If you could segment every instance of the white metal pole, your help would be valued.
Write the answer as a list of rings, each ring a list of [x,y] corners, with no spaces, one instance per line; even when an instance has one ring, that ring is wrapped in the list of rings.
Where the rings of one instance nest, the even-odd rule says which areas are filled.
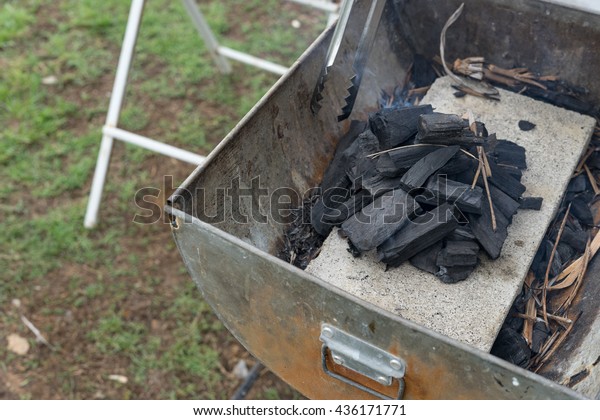
[[[106,121],[106,126],[111,127],[116,127],[120,113],[127,82],[128,75],[134,51],[144,6],[144,0],[132,0],[126,30],[118,64]],[[108,135],[104,134],[102,138],[93,180],[84,221],[85,228],[91,228],[95,226],[97,222],[98,213],[112,149],[113,142],[113,138]]]
[[[224,46],[219,46],[218,49],[219,54],[226,57],[270,72],[275,74],[282,75],[288,71],[287,67],[262,59],[253,56]]]
[[[289,1],[321,10],[332,13],[338,13],[339,5],[330,1],[324,0],[289,0]]]
[[[220,55],[218,49],[219,49],[219,45],[210,28],[197,6],[195,0],[183,0],[185,8],[198,32],[204,41],[208,49],[220,72],[224,74],[228,74],[231,73],[232,69],[227,59]]]
[[[114,127],[104,126],[103,131],[105,136],[123,141],[170,157],[196,165],[204,163],[205,157],[161,142],[151,139],[147,137]]]

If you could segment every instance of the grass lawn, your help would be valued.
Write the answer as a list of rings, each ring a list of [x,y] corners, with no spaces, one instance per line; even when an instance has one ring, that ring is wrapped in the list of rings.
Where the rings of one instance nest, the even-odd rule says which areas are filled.
[[[175,188],[193,170],[192,166],[116,141],[96,230],[83,229],[83,218],[130,2],[121,0],[1,0],[0,5],[0,275],[0,398],[228,398],[240,382],[231,372],[238,359],[253,360],[227,332],[194,287],[177,252],[166,224],[141,225],[131,222],[138,209],[133,201],[136,190],[145,187],[163,188],[163,176],[172,175]],[[278,78],[274,75],[235,63],[233,75],[219,75],[179,0],[154,0],[147,2],[120,124],[124,128],[202,154],[209,152]],[[200,0],[199,5],[219,39],[228,46],[290,66],[325,26],[326,14],[280,0]],[[266,372],[251,396],[258,398],[297,397],[295,393]],[[25,356],[7,350],[7,335],[15,333],[27,339],[31,347]],[[20,319],[23,314],[45,335],[52,347],[38,343]],[[123,375],[129,380],[125,384],[111,379],[111,375]],[[295,18],[302,24],[298,29],[290,24]]]

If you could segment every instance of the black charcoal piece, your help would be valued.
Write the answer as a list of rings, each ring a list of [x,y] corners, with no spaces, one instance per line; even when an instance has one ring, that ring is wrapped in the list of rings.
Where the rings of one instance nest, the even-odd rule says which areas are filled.
[[[373,201],[373,197],[365,190],[360,190],[343,203],[338,206],[326,210],[323,215],[323,220],[327,223],[337,226],[341,224],[356,212],[359,211]]]
[[[557,247],[557,251],[560,256],[561,260],[562,261],[566,263],[569,262],[578,254],[575,249],[566,243],[562,242],[562,239],[561,241]]]
[[[371,154],[379,152],[379,143],[375,135],[370,130],[366,130],[358,136],[354,142],[342,153],[341,163],[344,171],[347,172],[351,180],[357,177],[356,173],[361,169],[356,167],[362,159]]]
[[[367,123],[364,121],[352,120],[349,128],[347,132],[343,134],[339,141],[334,155],[334,159],[341,157],[345,151],[352,145],[359,135],[365,131],[367,127]]]
[[[477,165],[474,166],[474,167],[466,171],[459,172],[451,174],[448,174],[449,178],[455,181],[470,185],[472,185],[475,176]],[[483,188],[483,182],[479,176],[477,185]],[[441,169],[438,173],[443,173]]]
[[[582,231],[583,229],[582,225],[579,222],[576,218],[572,217],[570,218],[568,218],[567,221],[566,226],[570,227],[572,230],[577,231]],[[564,213],[561,211],[560,215],[561,213],[564,217]],[[567,208],[563,209],[566,210],[566,209]]]
[[[536,354],[539,353],[542,347],[551,334],[551,332],[545,322],[540,320],[535,322],[533,330],[531,348],[532,352]]]
[[[424,144],[449,145],[457,145],[466,147],[470,147],[479,145],[483,145],[485,141],[483,137],[477,137],[468,129],[463,129],[462,133],[452,136],[447,136],[429,137],[422,139],[416,139],[417,144]]]
[[[368,171],[364,178],[360,177],[357,181],[360,185],[374,197],[377,197],[383,194],[392,190],[397,189],[401,187],[400,181],[400,177],[392,178],[384,177],[380,174],[376,172]]]
[[[469,266],[455,266],[451,267],[441,266],[439,270],[435,275],[443,282],[449,284],[453,284],[466,279],[474,270],[476,266],[474,264]]]
[[[489,135],[488,131],[484,123],[480,122],[481,121],[476,121],[475,124],[475,130],[476,136],[480,137],[487,138]],[[465,122],[468,123],[468,121]]]
[[[501,250],[508,234],[507,229],[509,223],[507,218],[494,205],[494,209],[496,220],[496,229],[494,232],[492,225],[492,220],[489,205],[482,205],[482,215],[467,214],[469,225],[473,232],[477,240],[482,247],[492,259],[496,259],[500,256]]]
[[[359,258],[362,255],[360,250],[354,246],[354,244],[349,240],[347,241],[348,245],[347,251],[355,258]]]
[[[546,256],[546,248],[542,242],[535,255],[531,265],[531,269],[533,272],[536,279],[544,278],[544,275],[547,264],[543,264]]]
[[[377,170],[382,176],[387,177],[395,177],[403,174],[406,171],[401,168],[396,166],[389,153],[384,153],[375,158],[377,159],[376,166]]]
[[[468,225],[463,226],[459,226],[451,233],[446,237],[446,240],[451,241],[472,241],[476,239],[473,233]]]
[[[443,202],[447,202],[454,203],[461,211],[473,213],[477,214],[481,214],[481,208],[483,200],[483,190],[477,186],[473,189],[469,185],[450,180],[444,176],[435,175],[430,177],[425,186],[425,190],[433,195],[433,200],[430,200],[424,193],[416,196],[417,201],[421,202],[421,198],[425,204],[430,204],[439,205]]]
[[[462,91],[456,91],[452,94],[457,98],[461,98],[466,96],[467,94],[466,92]]]
[[[376,167],[378,171],[382,176],[389,177],[396,177],[403,174],[411,168],[414,164],[427,155],[435,150],[439,150],[442,146],[428,145],[408,145],[382,154],[377,159]]]
[[[499,165],[506,173],[514,178],[518,181],[520,182],[522,178],[523,173],[521,169],[520,169],[515,166],[504,164],[500,164],[502,165]]]
[[[347,171],[347,174],[352,183],[352,190],[355,191],[359,190],[364,187],[365,183],[367,183],[372,179],[378,179],[382,177],[378,172],[375,166],[376,162],[372,158],[368,157],[364,157],[357,160],[353,166]]]
[[[528,365],[531,358],[531,351],[526,341],[522,335],[513,329],[511,328],[502,327],[491,349],[491,354],[518,366],[525,367]]]
[[[345,171],[352,183],[353,189],[361,189],[360,179],[376,174],[375,163],[372,159],[366,156],[379,152],[379,143],[376,136],[369,130],[366,130],[358,136],[354,142],[344,153],[343,163]]]
[[[404,143],[416,134],[420,115],[434,112],[430,104],[420,106],[401,108],[387,108],[369,115],[369,125],[371,130],[377,137],[382,150],[390,149],[398,146]]]
[[[536,255],[532,264],[532,269],[537,278],[544,278],[554,247],[554,243],[548,239],[544,239]],[[550,268],[549,275],[551,277],[557,276],[562,270],[562,261],[559,253],[556,251],[552,260],[552,264]]]
[[[417,268],[435,275],[439,270],[439,269],[436,263],[438,254],[442,247],[442,241],[440,241],[427,248],[410,258],[410,263]]]
[[[342,230],[358,250],[363,251],[367,251],[375,248],[391,236],[409,222],[409,216],[415,212],[418,206],[414,199],[401,189],[398,189],[383,195],[376,199],[370,204],[362,209],[360,212],[356,213],[342,224]]]
[[[458,221],[456,217],[456,209],[454,205],[446,203],[431,211],[422,215],[407,224],[378,247],[378,256],[381,261],[392,267],[397,267],[405,261],[442,239],[451,232],[458,226]]]
[[[520,209],[529,210],[540,210],[542,205],[543,199],[542,197],[522,197],[519,201],[519,207]]]
[[[571,201],[571,207],[570,211],[572,215],[576,217],[580,223],[584,225],[591,226],[594,224],[593,216],[589,207],[588,202],[585,198],[580,195]]]
[[[504,322],[504,327],[512,328],[517,331],[522,331],[524,321],[525,320],[518,315],[525,313],[525,307],[526,303],[529,299],[531,292],[521,289],[520,293],[517,296],[514,301]]]
[[[509,222],[511,222],[514,215],[520,207],[520,204],[502,191],[498,188],[492,185],[489,186],[490,191],[490,195],[492,199],[492,202],[497,209],[504,215]],[[486,197],[484,205],[490,205]]]
[[[491,175],[488,179],[488,182],[494,185],[504,192],[512,198],[518,201],[521,196],[526,189],[524,185],[511,176],[501,167],[497,165],[490,161],[489,164],[491,171]]]
[[[423,115],[419,118],[417,139],[419,142],[426,143],[428,139],[438,139],[441,137],[461,137],[463,130],[467,125],[463,119],[457,115],[452,114],[432,113],[431,114]]]
[[[536,125],[526,120],[520,120],[518,123],[519,128],[523,131],[529,131],[533,130],[536,126]]]
[[[438,172],[439,174],[451,176],[459,173],[466,172],[470,172],[476,170],[478,164],[476,160],[472,158],[461,152],[462,153],[458,153],[449,160],[447,164],[442,167]]]
[[[579,193],[585,191],[591,187],[588,178],[586,174],[581,174],[571,179],[567,187],[567,192],[572,193]]]
[[[335,187],[338,181],[346,171],[346,165],[347,157],[345,153],[355,142],[358,136],[365,130],[366,126],[365,122],[353,120],[348,131],[343,135],[339,141],[333,158],[326,170],[320,186],[322,190],[326,190]]]
[[[473,241],[446,241],[446,243],[439,253],[435,264],[440,267],[445,266],[445,267],[464,266],[475,266],[478,261],[477,256],[479,249],[479,247],[477,243]]]
[[[527,169],[526,158],[526,152],[524,147],[520,146],[513,142],[506,140],[498,140],[497,144],[495,145],[493,155],[497,164],[502,164],[514,166],[521,169]]]
[[[562,260],[558,251],[554,251],[554,256],[552,260],[552,263],[549,275],[551,276],[549,277],[556,277],[562,272],[563,264]],[[552,255],[552,251],[554,248],[554,244],[552,244],[552,248],[548,250],[548,255]]]
[[[587,166],[591,169],[600,169],[600,152],[593,152],[587,160],[586,162]]]
[[[561,243],[564,243],[570,246],[580,253],[584,252],[587,245],[589,234],[582,230],[575,230],[568,226],[565,226],[561,235]],[[552,236],[554,241],[557,236],[557,232]]]
[[[345,174],[337,181],[334,187],[331,187],[323,192],[314,205],[311,210],[311,222],[316,232],[323,236],[327,236],[335,224],[328,222],[326,214],[330,214],[333,209],[337,208],[350,198],[350,181]]]
[[[429,154],[418,161],[403,175],[400,181],[403,187],[408,191],[422,187],[430,176],[445,165],[458,151],[461,148],[458,146],[451,146],[447,147],[441,148]]]

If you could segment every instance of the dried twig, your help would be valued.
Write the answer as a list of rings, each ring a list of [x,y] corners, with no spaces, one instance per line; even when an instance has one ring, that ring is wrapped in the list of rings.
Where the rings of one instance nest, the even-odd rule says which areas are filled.
[[[574,321],[568,318],[564,317],[563,317],[553,314],[547,313],[547,315],[548,319],[559,322],[560,323],[568,324],[572,324],[573,322]],[[538,314],[542,313],[540,312],[542,311],[538,311]]]
[[[473,183],[472,188],[473,189],[478,177],[480,172],[482,173],[483,180],[486,193],[490,209],[491,219],[493,232],[497,230],[497,223],[493,204],[491,196],[488,182],[488,178],[492,175],[488,172],[489,164],[485,155],[485,152],[482,146],[477,146],[477,150],[479,155],[479,159],[480,163]]]
[[[483,153],[483,161],[484,165],[487,175],[488,178],[492,176],[491,165],[490,167],[488,159],[486,153]]]
[[[406,148],[419,147],[430,146],[445,147],[449,147],[445,145],[429,144],[421,143],[419,144],[415,144],[400,146],[393,148],[366,155],[366,157],[373,158],[377,157],[385,153],[402,149]]]
[[[480,176],[483,165],[482,161],[479,158],[478,160],[479,163],[473,180],[471,186],[472,191],[475,187]]]
[[[499,91],[485,82],[479,82],[458,76],[451,71],[445,60],[446,32],[449,28],[460,16],[464,8],[464,3],[462,3],[460,7],[452,14],[445,24],[441,32],[440,39],[440,49],[441,63],[446,74],[457,84],[459,89],[467,93],[492,99],[499,99]]]
[[[585,170],[587,175],[595,194],[596,195],[600,194],[600,189],[597,184],[596,180],[592,174],[587,164],[584,164],[583,167]]]
[[[537,362],[537,367],[534,372],[538,372],[544,364],[556,351],[565,340],[569,333],[572,331],[573,327],[581,314],[578,314],[572,322],[567,327],[562,334],[558,333],[558,337],[548,349],[543,356]]]
[[[37,327],[30,321],[29,322],[28,318],[21,314],[20,317],[21,320],[24,324],[35,336],[37,341],[42,343],[48,347],[52,349],[54,349],[53,348],[43,335],[41,333]]]
[[[569,285],[573,284],[581,274],[581,272],[587,269],[586,259],[589,261],[597,252],[600,247],[600,234],[596,234],[589,245],[589,254],[587,251],[563,270],[556,278],[555,283],[562,280],[563,281],[552,286],[549,290],[556,290],[565,288],[569,286],[562,286],[563,282],[569,282]]]
[[[518,82],[529,84],[540,88],[547,91],[547,87],[535,80],[536,78],[534,74],[526,68],[503,69],[503,68],[491,64],[487,66],[488,72],[484,72],[485,76],[494,79],[494,75],[499,75],[499,76],[510,80],[514,80]],[[544,80],[550,80],[548,75]],[[515,86],[516,85],[508,83],[506,84]]]
[[[558,338],[560,335],[560,331],[558,327],[546,341],[535,358],[533,358],[531,362],[531,366],[537,366],[536,370],[537,369],[541,368],[540,361],[542,359]]]
[[[478,158],[472,154],[465,150],[461,148],[460,151],[462,152],[469,157],[470,157],[475,160],[478,160]]]
[[[577,165],[575,172],[581,172],[588,159],[593,153],[596,149],[592,147],[588,147],[588,149]]]
[[[567,218],[570,212],[571,204],[569,204],[566,211],[559,229],[556,240],[553,247],[552,252],[549,259],[548,265],[546,269],[542,294],[542,307],[543,317],[546,324],[548,324],[547,307],[547,295],[549,283],[549,273],[553,262],[557,247],[566,224]]]
[[[493,232],[497,230],[497,224],[494,209],[487,178],[491,175],[491,171],[489,168],[489,162],[487,162],[487,157],[485,156],[485,152],[482,146],[477,146],[479,165],[470,189],[474,189],[480,174],[480,172],[483,176],[483,180],[490,209]],[[472,111],[468,110],[467,112],[469,124],[469,128],[474,135],[478,135],[476,126],[476,122]]]
[[[469,57],[464,59],[456,59],[453,65],[453,70],[465,76],[467,76],[480,81],[484,78],[484,57]]]
[[[524,322],[522,334],[525,339],[530,346],[532,342],[534,324],[536,319],[535,315],[536,311],[535,299],[532,295],[529,299],[526,304],[525,312],[524,317],[526,317]]]
[[[565,302],[558,308],[557,312],[562,311],[564,312],[569,309],[572,302],[576,296],[583,282],[587,269],[590,259],[591,261],[590,244],[588,240],[588,244],[584,253],[580,271],[577,280],[573,286]]]
[[[543,319],[539,317],[543,314],[539,309],[536,313],[535,311],[533,316],[527,313],[518,313],[514,315],[514,317],[521,318],[526,321],[530,321],[534,322],[539,321],[543,321]],[[547,315],[548,319],[561,323],[569,325],[573,322],[571,319],[563,317],[548,313]],[[524,330],[523,336],[525,336],[525,328]],[[530,340],[527,341],[530,343]],[[537,312],[537,316],[535,315]]]

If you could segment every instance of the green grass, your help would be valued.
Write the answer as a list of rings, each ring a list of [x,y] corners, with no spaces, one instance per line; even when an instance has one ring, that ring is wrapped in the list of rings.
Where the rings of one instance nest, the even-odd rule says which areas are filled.
[[[83,216],[130,2],[119,0],[4,0],[0,6],[0,164],[0,330],[28,334],[10,304],[12,298],[19,298],[26,304],[24,309],[48,335],[54,347],[69,354],[51,353],[47,361],[33,353],[21,361],[0,345],[0,370],[17,369],[24,379],[21,398],[44,398],[34,383],[44,381],[63,398],[95,398],[104,394],[116,398],[224,398],[217,337],[226,337],[224,329],[186,275],[165,225],[140,226],[131,222],[137,210],[133,200],[136,191],[161,179],[175,163],[142,149],[119,143],[115,145],[98,228],[92,231],[82,228]],[[154,0],[146,6],[119,126],[201,153],[210,151],[278,78],[273,75],[235,63],[233,75],[220,75],[179,0]],[[318,28],[295,30],[288,23],[297,16],[275,0],[211,0],[200,5],[217,37],[226,45],[288,65],[294,61],[324,26],[324,14]],[[100,370],[105,378],[114,364],[119,366],[138,388],[125,386],[116,389],[81,375],[82,369]],[[52,334],[72,311],[76,319],[77,347]],[[137,303],[132,296],[149,302],[147,310],[153,320],[168,326],[160,334],[152,330],[150,320],[129,313],[127,308]],[[158,375],[166,381],[165,387],[144,395],[144,382]],[[178,259],[178,264],[166,274],[152,255]],[[176,185],[193,169],[181,164]],[[65,364],[56,376],[50,360]],[[278,398],[277,390],[271,390],[263,397]],[[56,84],[44,84],[46,77],[55,76]]]

